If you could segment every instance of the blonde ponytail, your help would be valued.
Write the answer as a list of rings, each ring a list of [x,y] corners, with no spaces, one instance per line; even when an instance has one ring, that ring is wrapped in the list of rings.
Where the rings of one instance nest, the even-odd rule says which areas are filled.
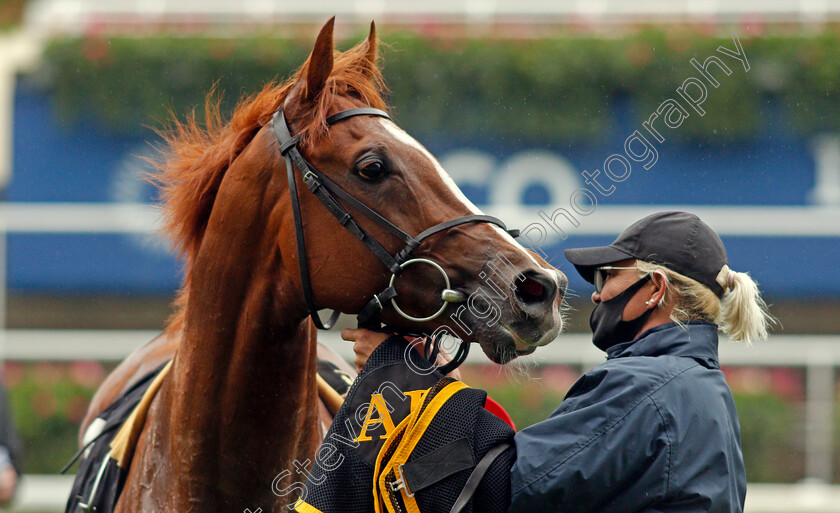
[[[757,285],[747,273],[733,272],[728,265],[724,265],[716,279],[726,293],[722,300],[709,288],[693,279],[673,271],[659,264],[637,260],[636,264],[641,275],[661,271],[666,275],[666,292],[660,307],[674,299],[670,318],[679,325],[691,321],[704,321],[717,324],[720,331],[726,334],[734,341],[742,341],[749,345],[767,338],[769,326],[777,321],[767,312],[767,307],[759,292]]]
[[[728,292],[721,301],[720,319],[718,323],[721,331],[729,335],[733,341],[744,341],[747,345],[767,339],[769,326],[776,321],[768,312],[766,304],[762,298],[756,282],[746,273],[732,271],[725,265],[721,272],[723,275],[725,269],[727,276],[726,284],[722,284]]]

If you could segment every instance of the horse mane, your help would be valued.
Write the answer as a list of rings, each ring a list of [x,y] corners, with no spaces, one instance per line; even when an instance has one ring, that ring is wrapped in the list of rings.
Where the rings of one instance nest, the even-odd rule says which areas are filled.
[[[309,64],[308,59],[293,75],[283,82],[267,83],[260,92],[240,99],[227,123],[221,113],[221,100],[214,87],[205,99],[205,122],[199,121],[193,111],[182,122],[173,115],[171,121],[158,132],[163,139],[160,158],[151,161],[155,169],[148,177],[159,189],[164,221],[163,230],[172,241],[184,268],[184,278],[175,303],[175,312],[168,322],[167,331],[180,329],[192,274],[192,267],[201,244],[220,185],[227,169],[286,100],[298,79],[306,74]],[[350,96],[361,100],[372,107],[387,110],[382,94],[386,88],[378,65],[369,63],[366,56],[368,42],[364,41],[346,52],[334,52],[333,69],[322,92],[315,99],[313,107],[304,118],[293,120],[301,137],[301,147],[316,143],[328,134],[326,119],[330,107],[339,96]]]

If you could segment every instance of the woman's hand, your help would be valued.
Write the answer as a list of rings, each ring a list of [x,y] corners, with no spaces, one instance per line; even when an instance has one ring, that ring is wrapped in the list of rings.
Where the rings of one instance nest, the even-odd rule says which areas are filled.
[[[346,329],[341,332],[341,337],[345,340],[354,342],[354,351],[355,355],[354,362],[358,373],[363,368],[373,350],[392,334],[377,332],[365,329]],[[406,340],[413,345],[416,350],[422,355],[424,351],[425,339],[415,338],[407,338]],[[436,363],[437,367],[440,367],[452,360],[452,357],[441,348],[438,355]],[[455,369],[446,376],[457,380],[461,380],[461,375],[458,369]]]
[[[354,342],[353,348],[355,355],[354,362],[357,373],[361,371],[373,350],[392,334],[378,332],[365,329],[343,329],[340,336],[345,340]]]

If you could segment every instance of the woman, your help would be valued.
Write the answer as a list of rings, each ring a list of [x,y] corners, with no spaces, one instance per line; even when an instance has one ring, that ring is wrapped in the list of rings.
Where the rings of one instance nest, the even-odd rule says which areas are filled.
[[[766,338],[770,316],[751,277],[730,270],[722,241],[712,229],[691,213],[666,212],[651,215],[629,226],[610,246],[565,250],[565,255],[585,280],[595,285],[592,301],[596,304],[590,319],[594,345],[607,352],[607,362],[584,374],[568,392],[562,404],[547,420],[524,429],[515,435],[517,458],[511,472],[511,513],[588,512],[743,511],[746,486],[737,416],[732,396],[718,365],[718,330],[748,344]],[[357,363],[376,341],[355,330],[345,334],[356,341]]]

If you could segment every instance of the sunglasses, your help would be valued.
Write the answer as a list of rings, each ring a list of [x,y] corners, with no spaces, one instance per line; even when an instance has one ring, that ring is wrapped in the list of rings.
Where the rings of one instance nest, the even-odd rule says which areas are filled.
[[[622,270],[639,269],[639,267],[631,266],[633,267],[611,266],[603,266],[595,269],[594,279],[595,291],[600,294],[607,279],[609,271]]]

